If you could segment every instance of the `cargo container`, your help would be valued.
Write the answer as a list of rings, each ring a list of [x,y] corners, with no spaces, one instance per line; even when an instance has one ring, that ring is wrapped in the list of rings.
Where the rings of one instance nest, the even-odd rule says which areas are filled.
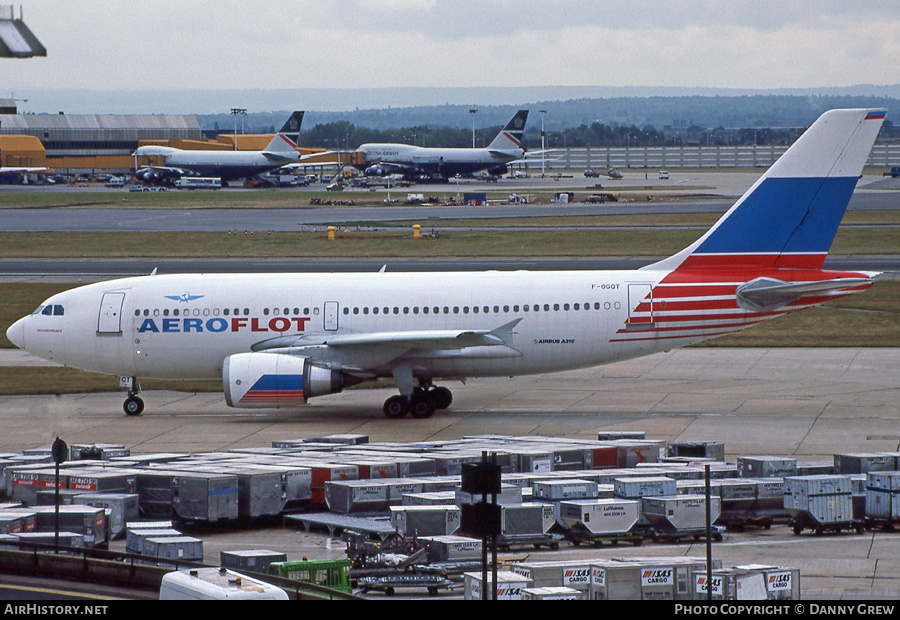
[[[697,536],[700,532],[705,530],[707,509],[705,495],[677,495],[660,497],[642,497],[641,502],[642,516],[650,523],[654,533],[669,533],[677,535],[682,533]],[[721,513],[721,498],[712,494],[710,498],[710,512],[711,524],[715,523]],[[721,535],[716,538],[721,541]]]
[[[688,556],[684,557],[663,556],[665,557],[643,557],[617,558],[610,560],[598,560],[590,562],[591,572],[591,587],[588,594],[592,600],[689,600],[694,597],[692,589],[694,575],[697,571],[706,570],[706,559]],[[713,560],[713,568],[721,568],[721,560]]]
[[[532,582],[521,575],[511,571],[498,570],[497,575],[495,593],[496,600],[524,600],[523,590],[533,586]],[[488,589],[486,599],[492,600],[491,590],[494,586],[493,575],[490,570],[484,583],[481,572],[467,572],[463,574],[464,588],[464,600],[482,600],[484,590]]]
[[[104,509],[106,513],[110,539],[117,539],[125,536],[128,521],[136,521],[139,517],[139,498],[138,494],[114,493],[79,493],[74,499],[76,503]]]
[[[700,458],[715,461],[724,462],[725,458],[725,448],[724,443],[712,441],[680,441],[668,443],[666,447],[666,453],[667,457],[688,457],[694,459]]]
[[[203,540],[188,536],[167,536],[165,537],[150,537],[143,540],[144,555],[160,560],[165,559],[200,563],[203,561]]]
[[[510,569],[526,578],[534,585],[530,587],[569,587],[577,590],[587,598],[590,590],[591,576],[590,564],[586,561],[570,560],[566,561],[528,561],[510,564]]]
[[[568,537],[574,542],[593,542],[594,538],[610,537],[611,540],[631,533],[639,518],[640,502],[635,500],[613,499],[596,499],[594,500],[578,500],[560,501],[558,511],[558,523],[567,530]]]
[[[533,499],[537,500],[554,501],[577,499],[593,499],[598,497],[598,486],[596,482],[582,479],[556,479],[554,480],[537,480],[532,483]]]
[[[799,534],[805,529],[812,529],[817,535],[827,531],[837,532],[847,528],[860,533],[864,530],[864,521],[854,519],[850,477],[841,475],[816,475],[812,476],[788,477],[784,479],[784,506],[791,517],[790,525],[794,533]]]
[[[408,537],[417,536],[437,536],[454,534],[460,527],[460,508],[456,506],[403,506],[395,507],[391,506],[390,511],[391,518],[390,522],[393,527],[403,535]]]
[[[145,541],[150,538],[177,537],[182,536],[182,532],[170,527],[166,528],[165,527],[153,528],[149,527],[145,528],[137,528],[129,527],[126,531],[126,552],[129,553],[143,555],[146,553],[145,546]]]
[[[693,594],[694,600],[707,600],[707,591],[712,590],[712,600],[797,600],[801,598],[799,569],[759,565],[747,565],[728,568],[715,569],[712,573],[712,582],[708,582],[708,576],[705,570],[695,571]]]
[[[617,451],[617,466],[621,468],[630,468],[635,467],[639,464],[654,463],[658,463],[660,458],[660,453],[665,447],[665,442],[653,440],[636,440],[622,439],[616,441]]]
[[[130,450],[119,444],[110,444],[102,443],[100,444],[74,444],[70,446],[70,456],[69,460],[109,460],[114,458],[130,456]]]
[[[863,474],[876,471],[892,471],[896,469],[896,456],[892,453],[842,453],[833,455],[835,474]]]
[[[35,511],[23,509],[7,509],[0,511],[0,534],[17,534],[27,532],[36,531],[37,527],[37,515]]]
[[[324,493],[325,501],[329,510],[340,513],[363,512],[386,512],[389,508],[388,485],[374,480],[364,480],[332,481],[325,482]]]
[[[797,473],[797,464],[796,459],[787,457],[773,456],[737,456],[738,476],[745,478],[782,478],[786,476],[795,476]]]
[[[270,566],[270,573],[284,578],[317,585],[348,594],[352,592],[352,588],[350,578],[351,562],[349,558],[330,560],[309,560],[305,559],[299,561],[273,562]]]
[[[584,594],[576,589],[567,587],[537,587],[533,588],[526,588],[522,590],[523,600],[584,600]]]
[[[138,474],[137,482],[141,513],[146,516],[155,517],[177,517],[189,521],[210,522],[237,519],[239,515],[239,502],[238,479],[236,475],[204,472],[189,472],[174,470],[147,469]]]
[[[649,496],[672,496],[677,494],[677,487],[676,480],[668,477],[656,476],[638,476],[640,477],[618,478],[614,479],[615,491],[615,495],[620,498],[629,499],[637,499]]]
[[[893,530],[895,524],[900,523],[900,472],[893,471],[891,472],[870,472],[866,475],[865,490],[865,520],[868,527],[878,526]]]
[[[439,535],[437,536],[419,536],[418,541],[423,544],[427,550],[426,554],[429,562],[433,563],[462,562],[476,560],[480,560],[482,556],[482,539],[464,536],[450,535]]]
[[[242,550],[224,551],[220,552],[220,565],[225,568],[240,571],[246,571],[255,573],[266,574],[270,573],[270,565],[275,562],[286,562],[287,558],[285,553],[263,549],[252,549],[250,550]]]
[[[58,506],[59,528],[82,534],[84,538],[85,545],[89,547],[104,547],[108,545],[109,539],[106,515],[104,509],[80,505]],[[37,531],[54,531],[56,525],[57,507],[53,506],[34,507],[37,518]]]

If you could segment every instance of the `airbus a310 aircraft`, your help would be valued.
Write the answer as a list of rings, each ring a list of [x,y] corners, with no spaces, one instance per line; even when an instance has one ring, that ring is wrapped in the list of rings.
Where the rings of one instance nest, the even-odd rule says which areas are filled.
[[[7,330],[8,340],[39,357],[85,370],[116,375],[128,392],[124,412],[134,415],[142,411],[137,378],[223,378],[226,403],[233,407],[289,407],[376,377],[394,377],[401,393],[386,399],[383,408],[388,417],[427,417],[451,404],[450,390],[434,386],[434,380],[540,373],[600,365],[671,349],[740,330],[786,313],[870,288],[875,273],[823,271],[823,263],[886,112],[854,109],[827,112],[698,240],[677,254],[637,270],[613,271],[297,274],[227,274],[153,275],[96,283],[54,295]]]
[[[507,164],[525,157],[526,153],[521,143],[529,110],[519,110],[486,148],[448,148],[424,147],[395,143],[369,143],[361,145],[355,152],[361,156],[361,161],[353,165],[368,176],[384,176],[400,174],[408,178],[428,177],[434,180],[444,181],[458,174],[469,174],[486,170],[491,173],[501,175],[507,171]]]
[[[149,165],[136,170],[135,177],[141,180],[151,181],[188,176],[199,176],[218,177],[225,181],[250,177],[299,161],[300,155],[296,148],[303,116],[303,111],[295,111],[263,151],[187,150],[171,147],[148,145],[137,148],[133,154],[136,162],[142,157],[158,157],[162,159],[162,165]]]

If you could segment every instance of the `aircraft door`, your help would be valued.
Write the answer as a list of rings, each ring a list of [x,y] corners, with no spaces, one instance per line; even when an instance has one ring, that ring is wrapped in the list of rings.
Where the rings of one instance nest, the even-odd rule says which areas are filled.
[[[122,334],[121,316],[125,293],[121,292],[108,292],[103,294],[99,310],[97,334]]]
[[[637,327],[652,327],[653,323],[652,304],[652,284],[628,284],[628,326]],[[646,301],[646,305],[642,304]]]
[[[338,302],[330,301],[324,303],[324,331],[337,331],[338,329],[339,306]]]

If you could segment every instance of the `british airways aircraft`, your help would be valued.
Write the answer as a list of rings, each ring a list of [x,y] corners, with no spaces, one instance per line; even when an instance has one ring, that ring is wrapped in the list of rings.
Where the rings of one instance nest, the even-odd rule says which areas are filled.
[[[486,170],[491,173],[501,175],[507,171],[507,164],[525,157],[526,153],[521,143],[529,110],[519,110],[486,148],[444,148],[424,147],[395,143],[369,143],[361,145],[355,152],[361,156],[359,163],[352,164],[368,176],[384,176],[400,174],[408,178],[428,177],[437,181],[444,181],[458,174],[469,174]]]
[[[263,151],[187,150],[171,147],[148,145],[137,148],[133,154],[136,162],[142,157],[160,157],[164,165],[152,165],[143,167],[136,171],[135,176],[139,179],[148,181],[187,176],[197,176],[219,177],[224,181],[254,176],[298,161],[300,157],[296,139],[300,131],[303,115],[303,111],[295,111]]]
[[[848,109],[825,112],[704,236],[675,255],[637,270],[605,271],[303,274],[151,275],[91,284],[54,295],[6,331],[10,342],[40,357],[76,368],[118,376],[128,395],[123,407],[129,416],[141,413],[138,378],[222,378],[226,403],[233,407],[290,407],[372,378],[394,377],[400,393],[385,400],[383,411],[389,417],[428,417],[451,404],[451,391],[434,385],[435,380],[541,373],[601,365],[676,348],[733,332],[806,307],[870,288],[875,273],[825,271],[822,265],[884,118],[883,110]]]

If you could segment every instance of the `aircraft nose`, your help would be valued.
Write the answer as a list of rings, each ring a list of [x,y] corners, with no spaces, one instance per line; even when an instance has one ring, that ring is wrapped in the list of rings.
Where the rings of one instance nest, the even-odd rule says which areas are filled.
[[[21,349],[25,349],[25,319],[23,318],[15,322],[7,329],[6,336],[9,341],[17,347]]]

